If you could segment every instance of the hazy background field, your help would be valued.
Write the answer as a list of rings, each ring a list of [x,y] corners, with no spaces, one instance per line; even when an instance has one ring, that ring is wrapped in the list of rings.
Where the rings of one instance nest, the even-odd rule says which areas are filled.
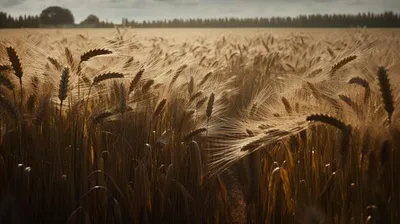
[[[321,37],[332,38],[336,34],[344,32],[347,33],[352,33],[361,29],[357,28],[221,28],[143,28],[132,28],[128,29],[121,29],[128,34],[137,34],[138,37],[158,37],[179,39],[183,41],[198,37],[215,39],[216,38],[220,38],[224,35],[232,35],[250,38],[262,34],[271,34],[278,38],[281,36],[286,36],[290,34],[306,34]],[[106,37],[115,34],[116,30],[114,29],[103,29],[99,28],[91,29],[87,29],[81,28],[83,29],[0,29],[1,38],[19,35],[39,34],[54,35],[53,38],[59,38],[77,35],[79,34],[86,35],[90,37]],[[367,28],[366,30],[372,34],[377,35],[392,35],[397,34],[400,30],[399,28],[387,28],[383,29],[379,28]]]

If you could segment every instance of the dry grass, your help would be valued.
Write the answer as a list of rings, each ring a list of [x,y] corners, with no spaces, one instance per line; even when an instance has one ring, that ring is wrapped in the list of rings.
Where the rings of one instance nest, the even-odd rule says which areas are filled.
[[[95,31],[84,37],[79,31],[7,31],[0,41],[0,222],[12,223],[104,223],[400,223],[399,164],[400,125],[399,121],[400,81],[399,32],[394,30],[301,30],[291,33],[287,30],[248,30],[192,30],[152,31]]]

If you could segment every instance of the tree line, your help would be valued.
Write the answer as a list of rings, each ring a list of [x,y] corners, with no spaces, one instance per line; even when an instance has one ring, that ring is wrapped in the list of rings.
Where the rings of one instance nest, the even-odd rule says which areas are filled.
[[[129,20],[125,18],[122,19],[122,23],[117,25],[122,27],[145,28],[160,28],[164,27],[169,28],[222,28],[245,27],[296,27],[317,28],[330,27],[334,28],[347,27],[378,27],[389,28],[400,27],[400,14],[387,11],[383,13],[373,13],[343,14],[326,14],[302,15],[295,17],[245,18],[221,18],[199,19],[179,19],[161,20],[141,21]],[[53,27],[65,26],[70,27],[82,27],[105,28],[115,27],[114,23],[102,21],[95,15],[89,15],[85,20],[78,24],[75,24],[75,20],[71,12],[67,9],[56,6],[45,8],[39,16],[24,16],[14,17],[3,12],[0,12],[0,28],[30,28]]]
[[[389,11],[377,14],[373,13],[343,14],[326,14],[302,15],[295,17],[246,18],[221,18],[199,19],[183,19],[161,20],[145,21],[139,22],[126,19],[122,19],[122,25],[130,27],[151,27],[156,28],[160,27],[183,28],[191,27],[198,28],[217,28],[252,27],[294,27],[317,28],[330,27],[334,28],[355,27],[395,28],[396,27],[400,27],[400,14],[399,14]]]

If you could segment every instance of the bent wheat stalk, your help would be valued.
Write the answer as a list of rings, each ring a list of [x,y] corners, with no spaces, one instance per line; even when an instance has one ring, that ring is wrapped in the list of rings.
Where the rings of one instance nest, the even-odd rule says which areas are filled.
[[[320,122],[331,125],[341,130],[342,132],[342,142],[340,152],[342,156],[342,165],[343,167],[346,163],[346,159],[350,138],[352,129],[352,125],[347,125],[342,121],[334,117],[324,114],[312,114],[314,115],[310,115],[305,119],[308,121]]]
[[[370,96],[370,91],[371,93],[370,87],[368,81],[359,77],[355,77],[351,78],[348,82],[350,84],[356,84],[361,86],[365,88],[364,98],[364,102],[365,104],[368,100]]]
[[[112,54],[112,51],[105,49],[92,49],[94,50],[90,50],[81,55],[80,62],[81,63],[90,60],[91,58],[99,56],[104,55]]]

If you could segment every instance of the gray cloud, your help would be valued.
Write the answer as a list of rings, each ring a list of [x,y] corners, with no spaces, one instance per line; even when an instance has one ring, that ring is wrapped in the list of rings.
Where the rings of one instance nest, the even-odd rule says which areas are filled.
[[[74,15],[77,22],[83,20],[90,14],[96,14],[103,20],[107,20],[115,22],[120,22],[122,17],[138,20],[166,19],[173,18],[242,17],[296,16],[300,14],[323,13],[343,13],[374,12],[382,12],[386,10],[390,10],[396,12],[400,12],[400,0],[335,0],[331,1],[327,0],[285,0],[281,1],[275,0],[71,0],[67,1],[57,0],[0,0],[0,5],[2,10],[13,15],[28,14],[39,14],[45,8],[52,5],[58,5],[70,9]]]
[[[22,4],[25,1],[23,0],[1,0],[0,2],[0,6],[7,8],[7,7],[11,7]]]

